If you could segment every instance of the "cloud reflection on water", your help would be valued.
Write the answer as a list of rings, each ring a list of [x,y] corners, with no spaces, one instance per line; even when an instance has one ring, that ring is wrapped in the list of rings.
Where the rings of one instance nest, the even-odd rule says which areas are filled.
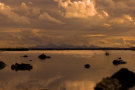
[[[109,56],[105,56],[105,51],[89,51],[91,50],[83,51],[72,51],[68,50],[70,51],[27,51],[21,52],[23,51],[17,52],[19,51],[11,52],[4,52],[0,54],[1,60],[3,60],[7,65],[7,67],[0,71],[0,90],[27,90],[25,89],[32,90],[42,90],[46,89],[51,90],[93,90],[92,88],[94,87],[96,83],[100,81],[103,77],[109,76],[111,75],[118,70],[123,67],[125,67],[132,71],[135,71],[134,64],[135,66],[135,62],[133,62],[133,58],[135,58],[134,51],[107,51],[111,54]],[[30,63],[34,68],[30,72],[28,71],[24,71],[16,72],[12,71],[10,66],[15,63]],[[128,62],[126,65],[122,65],[115,67],[112,63],[113,60],[121,56],[124,61]],[[38,59],[38,56],[43,52],[47,55],[51,56],[52,58],[46,60],[42,60]],[[90,64],[92,68],[87,69],[83,68],[86,63]],[[21,58],[20,56],[26,55],[25,54],[29,56],[28,58]],[[30,58],[33,61],[29,62]]]
[[[95,85],[95,83],[91,81],[64,81],[66,82],[62,83],[58,90],[93,90],[93,89]]]

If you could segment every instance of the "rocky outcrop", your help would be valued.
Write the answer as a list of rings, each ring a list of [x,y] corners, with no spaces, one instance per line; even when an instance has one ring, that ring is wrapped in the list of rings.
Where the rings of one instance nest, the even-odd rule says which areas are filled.
[[[98,90],[129,90],[127,89],[131,88],[135,86],[135,73],[132,73],[134,72],[127,70],[129,69],[123,68],[121,69],[117,72],[115,73],[110,77],[104,78],[101,82],[97,83],[95,88],[93,89]]]
[[[11,67],[11,69],[17,71],[21,71],[28,70],[29,71],[33,68],[32,65],[28,64],[23,64],[25,63],[20,64],[16,63],[17,64],[13,64]]]

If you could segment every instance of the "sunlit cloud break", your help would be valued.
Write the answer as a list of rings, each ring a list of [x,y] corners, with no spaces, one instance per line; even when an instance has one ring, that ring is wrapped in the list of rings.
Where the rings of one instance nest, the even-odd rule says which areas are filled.
[[[58,0],[54,0],[57,1],[59,3],[60,11],[63,16],[67,18],[73,18],[71,17],[82,18],[86,18],[91,16],[95,16],[97,13],[96,8],[95,10],[95,5],[94,1],[90,0],[86,0],[76,1],[65,0],[67,1]]]

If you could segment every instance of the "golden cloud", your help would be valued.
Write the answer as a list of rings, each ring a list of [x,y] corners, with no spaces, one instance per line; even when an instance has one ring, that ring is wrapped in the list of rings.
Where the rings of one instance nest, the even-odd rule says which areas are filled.
[[[63,22],[57,19],[56,19],[48,14],[47,12],[42,13],[44,14],[40,14],[39,19],[42,20],[48,20],[48,21],[60,24],[65,24]]]
[[[28,18],[24,16],[21,16],[14,12],[13,12],[11,7],[7,5],[3,4],[5,3],[0,3],[0,14],[4,15],[5,16],[11,20],[18,23],[29,24],[30,22]]]
[[[109,15],[106,11],[102,10],[102,14],[98,12],[97,11],[95,7],[95,3],[94,0],[87,0],[75,1],[65,0],[67,1],[58,0],[54,0],[57,1],[59,4],[59,8],[62,10],[60,10],[62,15],[67,18],[86,18],[94,16],[96,16],[96,15],[102,18],[103,17],[105,16],[106,17],[110,16]]]
[[[87,37],[102,37],[107,35],[99,34],[91,34],[89,35],[84,35]]]

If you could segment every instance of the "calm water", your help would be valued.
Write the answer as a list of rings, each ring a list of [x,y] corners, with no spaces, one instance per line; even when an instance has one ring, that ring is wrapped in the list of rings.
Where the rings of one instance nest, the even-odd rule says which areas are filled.
[[[135,63],[134,58],[135,60],[135,51],[123,51],[125,50],[117,51],[107,51],[111,54],[109,56],[105,56],[106,51],[98,50],[93,51],[91,50],[70,50],[66,51],[67,50],[63,51],[13,51],[15,52],[10,51],[0,52],[0,61],[4,61],[7,65],[4,69],[0,70],[0,90],[93,90],[94,87],[96,83],[100,81],[103,77],[110,76],[121,68],[126,67],[124,68],[128,68],[131,71],[135,72],[135,66],[134,68]],[[32,65],[33,69],[30,71],[15,71],[11,70],[11,65],[16,63],[27,63]],[[117,57],[122,57],[123,60],[127,62],[128,63],[124,65],[114,66],[112,63],[113,60],[119,58]],[[51,59],[41,60],[37,57],[44,52],[47,55],[52,57]],[[92,66],[88,69],[84,68],[85,63],[86,64],[90,64]],[[28,57],[21,57],[25,55],[28,55]],[[28,61],[31,60],[33,61]]]

